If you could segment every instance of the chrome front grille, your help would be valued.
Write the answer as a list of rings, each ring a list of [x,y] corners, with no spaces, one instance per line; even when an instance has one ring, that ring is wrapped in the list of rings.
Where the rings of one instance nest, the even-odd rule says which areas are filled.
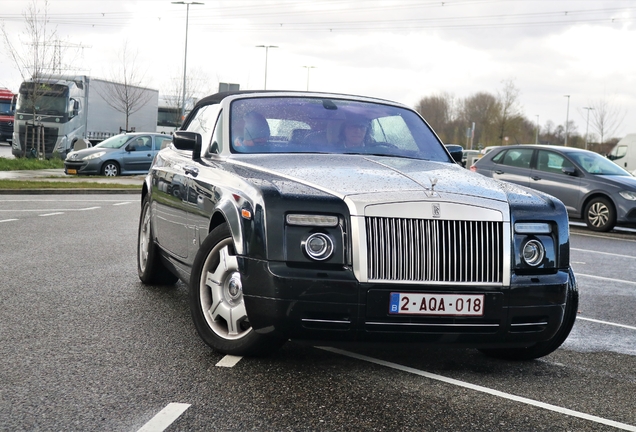
[[[429,220],[380,217],[366,217],[367,263],[368,279],[376,281],[401,281],[483,283],[501,283],[503,276],[503,222],[485,221]]]

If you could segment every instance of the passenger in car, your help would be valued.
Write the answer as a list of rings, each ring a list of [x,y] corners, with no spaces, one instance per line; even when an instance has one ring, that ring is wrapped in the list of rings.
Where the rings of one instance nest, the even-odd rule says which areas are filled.
[[[243,136],[237,136],[233,144],[237,147],[248,146],[248,147],[255,146],[264,145],[268,143],[270,136],[270,129],[267,121],[263,115],[255,111],[250,111],[244,115],[244,119]]]

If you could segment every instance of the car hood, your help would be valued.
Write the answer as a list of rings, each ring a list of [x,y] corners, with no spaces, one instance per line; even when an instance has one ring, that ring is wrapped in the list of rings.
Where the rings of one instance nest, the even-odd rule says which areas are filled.
[[[597,179],[604,180],[615,184],[620,187],[625,187],[632,191],[636,191],[636,177],[624,175],[598,175],[593,177]]]
[[[462,195],[502,201],[507,201],[507,192],[503,190],[498,182],[467,170],[455,164],[395,157],[362,155],[332,155],[299,154],[295,155],[233,155],[228,162],[239,164],[246,168],[262,171],[307,185],[344,198],[365,195],[401,196],[423,193],[434,193],[443,198],[444,194]]]
[[[100,152],[104,152],[109,153],[115,151],[122,150],[115,148],[108,148],[93,147],[84,149],[81,150],[73,151],[68,154],[67,159],[72,160],[80,160],[92,154]]]

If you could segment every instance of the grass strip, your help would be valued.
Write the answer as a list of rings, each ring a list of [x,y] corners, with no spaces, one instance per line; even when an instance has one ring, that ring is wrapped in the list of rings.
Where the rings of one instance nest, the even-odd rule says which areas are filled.
[[[64,168],[64,161],[58,158],[54,158],[47,160],[42,160],[34,158],[20,158],[12,159],[0,157],[0,171],[30,170],[49,169],[57,169]]]

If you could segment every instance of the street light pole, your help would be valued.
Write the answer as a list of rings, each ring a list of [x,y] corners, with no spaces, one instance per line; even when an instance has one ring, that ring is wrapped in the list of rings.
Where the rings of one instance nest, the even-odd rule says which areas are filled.
[[[177,2],[172,2],[172,4],[181,4],[186,5],[186,18],[185,41],[184,60],[183,83],[182,99],[181,116],[182,122],[185,116],[186,94],[186,80],[187,58],[188,32],[189,18],[189,9],[190,5],[203,5],[204,3],[192,1],[179,1]]]
[[[536,129],[535,144],[538,144],[539,142],[539,115],[536,115],[537,119],[536,125]]]
[[[259,45],[255,47],[261,48],[265,48],[265,70],[264,87],[265,91],[267,88],[267,74],[268,54],[268,49],[271,48],[278,48],[278,46],[268,45]]]
[[[589,126],[589,116],[590,110],[592,110],[595,108],[591,107],[583,107],[583,109],[587,110],[586,130],[585,141],[585,148],[587,151],[588,147],[588,140],[589,134],[588,136]]]
[[[307,69],[307,79],[306,90],[309,91],[309,73],[310,69],[315,68],[315,66],[302,66]]]
[[[568,131],[569,115],[569,111],[570,95],[564,95],[565,98],[566,96],[568,100],[567,105],[566,117],[565,132],[565,141],[564,146],[567,147],[568,139]]]

